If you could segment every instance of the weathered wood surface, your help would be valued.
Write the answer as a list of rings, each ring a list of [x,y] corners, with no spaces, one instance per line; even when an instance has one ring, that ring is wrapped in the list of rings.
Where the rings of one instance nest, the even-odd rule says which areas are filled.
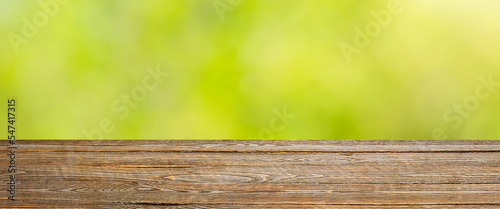
[[[184,141],[180,140],[152,141],[135,140],[131,141],[40,140],[36,141],[18,141],[17,162],[17,202],[7,200],[6,186],[1,190],[0,204],[1,208],[172,208],[500,208],[500,141],[301,141]],[[2,183],[8,181],[6,145],[1,148],[4,156],[0,162]]]

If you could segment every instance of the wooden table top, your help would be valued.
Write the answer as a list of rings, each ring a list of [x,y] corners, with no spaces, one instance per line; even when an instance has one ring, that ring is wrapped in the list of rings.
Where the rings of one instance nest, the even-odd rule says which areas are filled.
[[[169,208],[500,208],[500,141],[453,140],[433,141],[429,140],[359,141],[328,140],[296,141],[285,140],[275,141],[219,140],[18,140],[16,155],[16,201],[8,201],[7,186],[2,187],[0,201],[1,208]],[[8,156],[4,155],[0,161],[2,182],[8,182]],[[1,147],[2,153],[7,153],[6,145]]]

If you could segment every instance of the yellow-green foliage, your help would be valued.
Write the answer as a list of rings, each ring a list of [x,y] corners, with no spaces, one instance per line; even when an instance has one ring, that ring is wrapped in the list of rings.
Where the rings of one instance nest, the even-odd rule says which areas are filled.
[[[103,134],[103,139],[247,139],[251,138],[296,139],[431,139],[436,128],[443,130],[447,138],[498,138],[500,134],[500,89],[479,102],[479,106],[466,117],[454,112],[443,118],[449,109],[475,95],[476,88],[482,84],[479,77],[500,82],[500,11],[500,0],[401,0],[401,12],[392,15],[389,23],[348,61],[340,46],[345,43],[355,46],[356,27],[364,31],[366,24],[376,20],[371,13],[388,9],[389,0],[245,0],[239,1],[219,0],[74,0],[64,4],[58,3],[57,11],[50,15],[34,0],[1,0],[0,5],[0,95],[6,110],[0,110],[2,118],[6,118],[7,98],[17,98],[17,134],[19,139],[87,139],[82,131],[98,129],[102,121],[111,121],[113,130]],[[127,114],[111,110],[113,103],[143,83],[144,77],[148,75],[147,66],[170,73]],[[41,11],[47,14],[47,23],[35,28],[39,31],[32,37],[23,37],[24,18],[32,22]],[[276,114],[284,110],[295,117],[284,123]],[[12,42],[12,37],[25,38],[22,44]]]

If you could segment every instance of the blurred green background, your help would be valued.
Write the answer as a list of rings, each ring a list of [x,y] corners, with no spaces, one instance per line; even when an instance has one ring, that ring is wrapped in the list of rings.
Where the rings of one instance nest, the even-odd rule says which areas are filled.
[[[0,93],[5,108],[0,114],[4,119],[0,123],[7,127],[7,98],[17,98],[17,139],[88,139],[92,138],[115,139],[429,139],[433,138],[466,139],[498,139],[500,135],[500,91],[481,91],[489,97],[479,101],[466,117],[454,112],[444,116],[456,104],[463,104],[482,84],[478,77],[500,81],[500,12],[500,0],[437,0],[401,1],[401,13],[392,15],[388,25],[381,28],[380,32],[348,62],[340,46],[343,42],[355,46],[356,26],[365,32],[365,25],[376,20],[370,13],[387,10],[389,1],[279,0],[152,0],[145,1],[125,0],[90,1],[74,0],[67,3],[49,0],[1,0],[0,6]],[[144,79],[154,85],[147,66],[170,74],[131,106],[121,101],[122,95],[129,95],[143,86]],[[36,33],[30,30],[23,18],[35,25]],[[122,107],[122,111],[113,110],[113,105]],[[440,137],[432,136],[438,128]],[[283,120],[284,108],[288,117]]]

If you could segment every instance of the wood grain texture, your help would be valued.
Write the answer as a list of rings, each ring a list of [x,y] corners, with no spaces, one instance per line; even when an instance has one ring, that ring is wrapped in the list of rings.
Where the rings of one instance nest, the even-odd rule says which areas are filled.
[[[342,141],[332,140],[310,141],[267,141],[157,140],[97,141],[75,140],[29,140],[19,141],[16,159],[17,173],[17,202],[8,201],[6,189],[1,189],[0,208],[228,208],[500,208],[500,141],[432,141],[428,140],[412,141]],[[2,147],[1,176],[3,182],[8,181],[6,145]]]

